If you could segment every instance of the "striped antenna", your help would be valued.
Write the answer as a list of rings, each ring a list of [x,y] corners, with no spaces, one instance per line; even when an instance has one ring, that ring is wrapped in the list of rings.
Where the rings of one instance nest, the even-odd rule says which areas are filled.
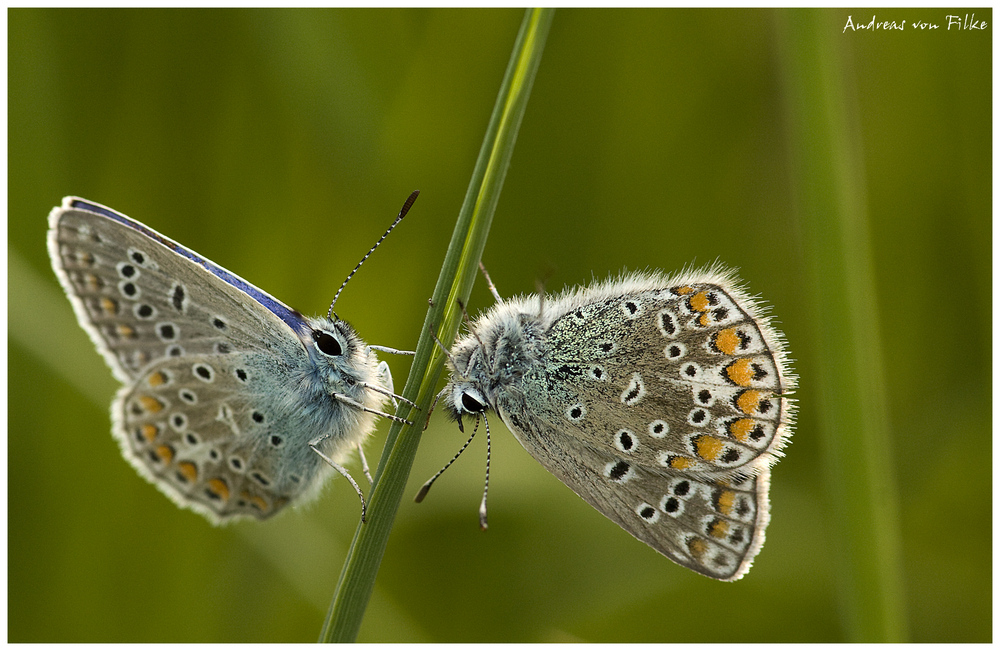
[[[328,311],[327,318],[335,317],[333,310],[336,302],[348,282],[368,258],[396,226],[402,220],[409,210],[419,194],[419,189],[412,192],[404,203],[396,219],[350,273],[337,291],[335,295]]]

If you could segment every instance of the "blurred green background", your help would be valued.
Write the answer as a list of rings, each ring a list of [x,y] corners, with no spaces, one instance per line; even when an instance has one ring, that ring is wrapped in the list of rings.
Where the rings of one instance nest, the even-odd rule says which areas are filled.
[[[114,207],[190,247],[305,313],[323,313],[339,283],[392,219],[411,189],[423,191],[409,216],[348,286],[336,308],[370,343],[413,348],[523,12],[510,10],[8,10],[8,14],[8,639],[12,641],[315,641],[357,522],[358,498],[342,479],[331,481],[319,502],[264,523],[246,522],[220,529],[171,503],[123,462],[110,433],[108,407],[117,384],[74,318],[51,270],[45,248],[46,214],[71,193]],[[476,526],[486,450],[478,440],[420,505],[403,500],[359,641],[821,642],[849,640],[833,554],[841,543],[825,484],[813,360],[820,351],[805,270],[812,255],[795,198],[786,70],[780,10],[563,10],[557,11],[483,259],[502,295],[530,292],[541,277],[552,290],[619,272],[724,260],[772,305],[802,375],[796,436],[773,474],[768,541],[746,579],[722,584],[681,569],[617,528],[538,466],[495,418],[489,532]],[[976,9],[988,31],[841,31],[848,15],[943,23],[948,10],[846,10],[823,11],[842,52],[861,157],[879,311],[869,317],[880,329],[901,550],[908,639],[925,643],[992,640],[991,339],[991,10]],[[456,452],[464,436],[438,412],[422,438],[408,495]],[[472,294],[472,313],[493,303],[480,280]],[[406,381],[408,359],[390,357],[398,388]],[[387,426],[383,423],[366,450],[377,461]]]

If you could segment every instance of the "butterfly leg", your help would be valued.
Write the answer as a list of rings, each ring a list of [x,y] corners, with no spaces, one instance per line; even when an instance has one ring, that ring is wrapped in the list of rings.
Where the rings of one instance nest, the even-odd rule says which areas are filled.
[[[361,515],[361,522],[364,523],[366,516],[366,502],[363,494],[357,483],[346,469],[335,462],[318,449],[316,445],[322,437],[316,441],[309,444],[311,449],[322,459],[335,470],[349,481],[356,491],[361,501],[362,510]]]
[[[441,397],[441,392],[435,396],[434,400],[432,403],[428,412],[424,427],[423,429],[425,430],[429,427],[429,423],[431,415],[436,407],[438,402]]]
[[[366,412],[371,413],[388,418],[394,421],[409,425],[413,425],[411,421],[380,411],[369,408],[350,397],[339,393],[333,393],[332,397],[339,401],[362,410]],[[374,388],[369,386],[368,388]]]
[[[392,400],[394,407],[398,407],[398,401],[404,402],[415,408],[417,404],[400,395],[392,393],[391,390],[387,390],[382,387],[365,383],[359,383],[361,386],[381,394],[388,396]]]
[[[369,483],[370,486],[372,486],[374,482],[372,477],[370,473],[370,469],[367,460],[363,451],[363,446],[359,443],[357,446],[360,462],[361,462],[362,470]]]
[[[398,401],[404,402],[415,408],[416,404],[404,397],[394,393],[394,386],[392,376],[388,365],[385,361],[381,361],[377,369],[377,376],[380,382],[379,385],[373,385],[366,383],[361,383],[361,386],[387,396],[392,400],[394,408],[398,408]]]
[[[368,348],[391,354],[402,355],[407,355],[411,356],[415,355],[415,351],[408,351],[400,350],[389,347],[374,345],[369,345]]]
[[[538,313],[540,319],[543,314],[544,310],[545,293],[544,292],[544,282],[540,279],[536,281],[536,290],[538,294],[539,300],[539,309]]]
[[[394,408],[398,408],[398,403],[395,396],[392,376],[388,364],[383,361],[378,365],[377,374],[381,384],[387,391],[393,403]],[[370,472],[370,468],[363,450],[363,446],[360,442],[357,446],[359,457],[364,475],[368,479],[370,487],[374,483]],[[367,388],[378,389],[367,384],[363,384]]]
[[[495,299],[498,303],[503,301],[500,296],[483,263],[480,260],[479,266],[480,270],[484,276],[487,283],[488,288]]]
[[[377,376],[380,381],[381,386],[385,388],[393,403],[394,408],[398,408],[398,403],[395,396],[393,379],[390,368],[385,361],[381,361],[377,368]]]
[[[460,308],[462,312],[463,318],[471,334],[474,336],[481,347],[486,348],[483,342],[480,338],[478,332],[474,327],[464,304],[461,300],[456,299],[456,303]]]
[[[454,358],[451,354],[447,347],[439,340],[435,333],[433,323],[430,327],[430,331],[431,335],[436,343],[446,356],[449,360],[453,367],[455,367],[456,363]]]

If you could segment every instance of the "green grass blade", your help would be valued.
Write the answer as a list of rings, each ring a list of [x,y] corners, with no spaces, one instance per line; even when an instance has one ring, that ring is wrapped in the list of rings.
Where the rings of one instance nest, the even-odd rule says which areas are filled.
[[[840,32],[827,13],[811,10],[794,10],[780,13],[790,123],[794,182],[797,188],[814,322],[812,355],[800,364],[801,385],[814,384],[819,401],[817,410],[823,444],[826,491],[835,520],[829,524],[835,550],[842,614],[847,639],[854,642],[900,642],[906,639],[897,497],[884,384],[873,254],[870,239],[859,120],[856,112]]]
[[[433,340],[432,331],[447,346],[453,341],[462,319],[455,300],[468,300],[509,163],[554,11],[550,9],[529,9],[523,20],[471,180],[442,267],[416,349],[416,354],[402,395],[418,404],[412,412],[404,404],[396,414],[414,421],[414,426],[392,425],[375,475],[366,522],[357,529],[320,637],[322,642],[350,642],[356,639],[412,465],[426,416],[443,370],[444,356]]]

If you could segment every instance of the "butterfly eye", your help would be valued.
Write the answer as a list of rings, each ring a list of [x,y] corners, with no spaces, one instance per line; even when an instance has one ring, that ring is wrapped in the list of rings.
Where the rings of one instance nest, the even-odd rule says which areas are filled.
[[[485,411],[485,405],[479,400],[466,392],[462,394],[461,400],[463,408],[470,413],[479,413]]]
[[[312,334],[318,349],[325,354],[332,357],[343,355],[343,349],[340,343],[335,337],[321,330],[314,330]]]

